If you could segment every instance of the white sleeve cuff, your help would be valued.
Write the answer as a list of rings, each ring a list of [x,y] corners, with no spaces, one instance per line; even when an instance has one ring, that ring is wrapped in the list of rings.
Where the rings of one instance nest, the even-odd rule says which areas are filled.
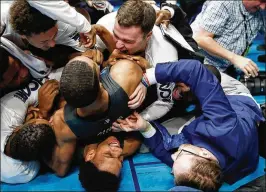
[[[168,10],[170,12],[171,16],[172,19],[174,15],[174,9],[172,7],[166,6],[164,6],[160,9],[164,10]]]
[[[148,80],[150,85],[156,84],[157,83],[155,75],[155,68],[148,68],[150,69],[146,69],[146,76]]]
[[[141,134],[142,134],[144,138],[151,138],[154,134],[155,136],[156,130],[149,122],[147,122],[148,126],[146,131],[145,132],[141,132]]]

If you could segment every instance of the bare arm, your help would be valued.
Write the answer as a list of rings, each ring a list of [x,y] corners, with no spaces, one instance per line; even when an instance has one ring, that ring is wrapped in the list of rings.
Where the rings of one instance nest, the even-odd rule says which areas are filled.
[[[112,53],[115,48],[115,42],[114,42],[112,34],[103,26],[98,24],[94,24],[96,25],[92,25],[94,26],[96,30],[96,34],[99,36],[106,46],[109,52]]]
[[[45,161],[50,168],[59,176],[62,177],[66,175],[70,167],[76,147],[76,138],[67,125],[65,124],[63,116],[63,109],[56,111],[51,121],[56,137],[57,143],[54,149],[51,160],[49,162]]]
[[[51,161],[46,164],[59,176],[62,177],[66,175],[70,167],[70,165],[72,161],[72,157],[74,153],[76,145],[76,141],[70,141],[66,142],[61,142],[61,144],[55,146],[55,147]]]
[[[198,45],[211,54],[225,59],[229,61],[236,67],[240,69],[247,75],[251,75],[254,77],[258,75],[258,70],[259,70],[256,64],[251,60],[242,56],[235,54],[235,53],[228,50],[218,44],[214,39],[214,34],[203,29],[201,26],[198,32],[195,37],[194,37],[198,44]]]
[[[121,86],[128,95],[129,96],[133,93],[141,81],[141,80],[143,73],[141,68],[134,62],[129,60],[123,59],[125,60],[120,60],[113,66],[112,67],[110,73],[111,77]]]
[[[128,134],[125,139],[124,142],[123,152],[123,156],[126,157],[133,155],[140,147],[142,143],[142,139],[143,140],[141,135],[137,132],[132,132],[130,133],[126,133]]]
[[[211,54],[216,56],[221,57],[230,61],[231,61],[234,55],[234,53],[224,48],[217,43],[213,38],[214,38],[214,34],[207,31],[200,27],[200,29],[198,33],[196,34],[194,38],[197,42],[200,47],[207,51]]]

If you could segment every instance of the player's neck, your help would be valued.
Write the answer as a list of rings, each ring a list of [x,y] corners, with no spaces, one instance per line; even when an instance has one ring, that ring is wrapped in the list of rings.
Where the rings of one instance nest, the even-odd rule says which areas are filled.
[[[109,102],[109,96],[107,91],[103,89],[97,98],[97,100],[93,103],[92,104],[82,108],[78,108],[77,110],[77,114],[81,117],[86,117],[91,115],[95,115],[98,114],[103,113],[108,110]]]

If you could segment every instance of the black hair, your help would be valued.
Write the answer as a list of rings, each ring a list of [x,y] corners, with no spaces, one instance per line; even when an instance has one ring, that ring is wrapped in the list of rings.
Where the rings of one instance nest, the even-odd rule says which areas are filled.
[[[98,79],[95,65],[92,66],[94,67],[89,66],[86,62],[78,60],[73,60],[75,61],[70,61],[65,67],[62,73],[62,75],[60,81],[60,90],[62,94],[62,95],[68,104],[76,108],[84,107],[88,105],[89,105],[95,101],[98,95],[99,91],[99,81]]]
[[[118,190],[120,181],[120,177],[118,177],[115,175],[109,172],[99,170],[91,161],[85,162],[84,159],[80,166],[79,175],[79,179],[81,183],[83,188],[87,191],[100,192],[106,192],[106,191],[110,192],[114,192]]]
[[[215,66],[207,64],[203,65],[214,75],[215,75],[219,82],[221,83],[221,75],[219,71]]]
[[[12,27],[14,31],[21,35],[31,36],[33,34],[39,34],[43,32],[45,32],[52,28],[56,25],[56,21],[49,17],[43,14],[39,11],[33,7],[31,7],[29,3],[25,0],[18,0],[14,1],[10,9],[10,22]]]
[[[43,157],[47,159],[51,158],[52,153],[55,145],[56,143],[56,138],[53,130],[49,125],[45,124],[35,124],[31,123],[33,124],[27,124],[23,125],[17,133],[12,133],[15,134],[10,143],[10,153],[12,158],[17,159],[24,161],[40,160]]]
[[[4,49],[3,47],[0,47],[0,62],[1,60],[0,67],[0,83],[3,79],[3,76],[4,74],[7,70],[9,66],[9,61],[8,57],[10,56],[9,52]]]

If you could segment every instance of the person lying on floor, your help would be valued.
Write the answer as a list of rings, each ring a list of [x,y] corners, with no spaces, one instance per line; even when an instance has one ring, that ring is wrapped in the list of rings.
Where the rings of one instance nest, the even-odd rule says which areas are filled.
[[[87,57],[79,56],[71,60],[64,68],[60,81],[60,91],[67,103],[65,107],[57,111],[52,117],[50,126],[53,127],[57,141],[57,145],[55,147],[53,157],[47,164],[59,176],[64,176],[67,172],[70,166],[76,147],[77,140],[92,143],[99,140],[110,132],[112,123],[119,118],[124,118],[131,114],[131,111],[128,107],[129,95],[131,95],[141,80],[142,76],[142,71],[140,67],[133,62],[128,60],[120,60],[112,67],[105,68],[101,74],[97,65],[97,64]],[[102,81],[98,81],[100,77]]]
[[[98,66],[90,59],[84,56],[79,56],[70,61],[65,68],[60,83],[61,92],[68,103],[66,107],[56,112],[51,118],[51,123],[45,119],[35,120],[24,125],[22,131],[14,131],[11,129],[0,136],[4,136],[12,135],[8,142],[11,147],[10,150],[6,149],[7,153],[10,157],[24,161],[39,160],[42,145],[33,145],[31,141],[37,143],[46,140],[45,136],[56,139],[53,155],[42,157],[49,167],[53,169],[57,175],[62,176],[66,174],[71,163],[72,157],[76,147],[76,139],[87,139],[91,135],[91,139],[100,138],[110,132],[110,126],[114,120],[111,118],[122,118],[123,115],[128,116],[130,111],[127,106],[128,99],[128,94],[131,94],[139,83],[142,76],[142,71],[138,65],[127,60],[119,61],[113,68],[107,68],[101,77],[103,85],[99,83],[99,73]],[[18,141],[21,134],[25,131],[32,131],[38,135],[38,140],[33,134],[29,134],[30,138],[27,140],[29,145],[21,144],[22,140]],[[3,121],[2,117],[1,124],[7,123],[6,128],[14,126],[12,120]],[[1,105],[6,108],[7,113],[9,108],[16,110],[16,107],[5,107],[2,102]],[[12,115],[5,115],[6,113],[0,113],[6,118],[12,118]],[[17,118],[21,122],[16,125],[21,125],[24,118]],[[42,134],[37,134],[35,130],[42,130]],[[21,93],[17,94],[19,98],[25,95]],[[85,102],[87,106],[81,107],[82,102]],[[9,95],[6,95],[6,97],[9,102]],[[75,104],[74,107],[68,104]],[[93,129],[88,126],[95,126]],[[80,80],[75,82],[70,80]],[[25,101],[24,97],[20,100]],[[53,145],[52,140],[49,144]],[[23,91],[27,93],[28,89]],[[26,107],[20,107],[24,110]],[[84,92],[87,93],[82,97]],[[88,116],[86,120],[83,118]],[[79,106],[79,109],[74,108]],[[91,144],[94,141],[90,140]],[[27,152],[25,148],[29,149]],[[17,120],[16,115],[14,118]],[[7,103],[11,105],[8,101]],[[119,103],[115,105],[118,101]],[[47,146],[47,148],[52,148]]]
[[[24,183],[33,179],[39,171],[40,166],[38,160],[42,145],[42,141],[45,141],[46,135],[50,140],[49,144],[52,144],[53,136],[52,132],[44,126],[38,128],[38,126],[28,126],[29,122],[28,121],[32,119],[40,119],[33,122],[33,124],[40,121],[43,122],[44,120],[49,118],[54,109],[53,105],[55,98],[59,92],[59,85],[58,81],[52,80],[46,81],[49,79],[55,79],[59,80],[63,69],[61,68],[52,71],[47,77],[40,79],[31,78],[27,85],[25,81],[30,75],[28,70],[18,59],[7,54],[9,56],[1,61],[9,61],[9,65],[7,67],[5,62],[2,63],[3,68],[8,67],[4,72],[2,84],[13,86],[15,88],[21,87],[16,91],[10,92],[1,98],[1,177],[1,181],[8,183]],[[90,54],[87,50],[85,54],[91,57],[96,61],[100,59],[93,49]],[[31,106],[35,106],[38,105],[38,110],[33,108],[27,109]],[[60,102],[55,108],[61,108],[61,99]],[[6,54],[4,49],[1,47],[1,53]],[[51,145],[44,144],[47,148]],[[44,136],[44,139],[38,139]],[[23,74],[23,78],[21,77],[21,73]],[[7,76],[9,79],[5,80]]]
[[[135,132],[128,133],[122,132],[120,133],[110,133],[111,136],[106,137],[104,140],[94,144],[90,144],[86,146],[83,152],[83,158],[79,170],[79,179],[83,187],[87,191],[116,191],[118,190],[121,178],[120,172],[122,168],[124,158],[133,155],[139,148],[142,142],[143,138],[140,134],[131,134],[134,133],[139,133]]]
[[[51,148],[55,142],[55,138],[52,130],[49,129],[45,126],[38,127],[36,126],[28,127],[28,122],[24,124],[25,118],[27,114],[28,106],[36,106],[39,102],[39,108],[38,112],[42,118],[49,114],[48,113],[55,97],[59,93],[58,89],[59,83],[55,80],[47,80],[50,79],[55,79],[59,80],[63,68],[52,71],[47,78],[39,79],[32,78],[28,85],[24,86],[24,88],[9,93],[1,98],[1,182],[14,184],[19,183],[25,183],[35,178],[39,171],[40,165],[37,160],[45,148]],[[34,123],[43,122],[43,118],[38,120],[34,121]],[[29,110],[28,112],[33,114],[33,110]],[[41,93],[37,94],[39,90]],[[32,118],[27,118],[27,120]]]
[[[193,60],[181,60],[177,62],[158,64],[155,69],[148,69],[146,75],[150,83],[182,82],[189,87],[198,99],[201,105],[202,115],[198,117],[188,125],[184,127],[180,134],[171,137],[165,128],[161,125],[155,122],[151,125],[136,113],[131,117],[124,120],[119,120],[119,125],[115,124],[112,128],[116,131],[122,130],[127,131],[134,131],[139,130],[145,138],[145,142],[150,148],[154,155],[168,165],[173,167],[173,171],[176,185],[184,185],[196,188],[205,191],[217,191],[220,187],[223,180],[230,184],[235,182],[254,171],[257,166],[259,158],[258,147],[258,136],[257,129],[258,123],[265,120],[258,105],[250,94],[243,92],[235,86],[237,90],[234,94],[226,95],[216,77],[205,68],[200,62]],[[244,86],[240,82],[238,86]]]
[[[120,96],[125,99],[125,94],[127,97],[127,94],[126,92],[131,91],[132,92],[133,87],[127,87],[130,85],[134,85],[134,83],[132,84],[137,78],[136,78],[138,75],[140,80],[142,73],[141,71],[141,74],[137,75],[136,74],[131,75],[132,77],[133,78],[129,78],[130,82],[125,81],[124,82],[122,77],[118,75],[116,78],[119,79],[116,81],[123,81],[122,83],[121,83],[124,89],[125,88],[126,90],[123,95],[123,89],[113,90],[110,90],[113,88],[109,87],[109,91],[118,91],[113,94],[117,94],[111,98],[113,102],[115,96],[119,95],[120,92]],[[35,125],[36,123],[34,122],[28,123],[26,127],[24,127],[24,130],[30,130],[34,132],[31,133],[33,133],[38,129],[35,127],[40,127],[49,125],[48,129],[46,129],[47,135],[50,131],[52,126],[49,122],[44,120],[44,119],[48,120],[49,118],[48,114],[45,118],[42,114],[42,118],[41,123],[39,122],[38,124],[40,125]],[[16,155],[11,155],[12,157],[20,160],[24,160],[28,161],[32,160],[36,160],[39,158],[38,153],[33,154],[35,153],[33,152],[38,152],[38,148],[42,146],[35,146],[36,150],[32,151],[26,151],[28,152],[23,151],[24,155],[20,154],[22,156]],[[105,85],[108,86],[116,85],[116,82],[110,78],[108,78],[109,72],[109,67],[105,72],[106,75],[104,79],[105,79],[106,82]],[[7,124],[7,127],[16,127],[16,126],[21,124],[22,123],[21,120],[24,119],[16,116],[9,116],[10,118],[14,117],[14,120],[19,121],[21,122],[19,123],[13,124],[13,121],[9,121],[7,122],[11,125],[8,126]],[[91,55],[91,54],[88,55],[84,54],[87,55],[80,57],[86,60],[87,58],[91,63],[89,64],[93,64],[92,60],[89,59],[86,56],[88,56],[91,57],[92,55],[97,58],[96,59],[94,58],[92,59],[96,61],[100,59],[101,58],[98,54]],[[31,90],[28,87],[27,89],[19,92],[18,96],[22,97],[23,101],[25,100],[25,103],[27,101],[28,97],[22,94],[24,93],[28,93],[26,92]],[[132,72],[132,69],[140,69],[138,65],[133,65],[133,67],[131,67],[127,68],[129,66],[124,63],[126,65],[125,66],[129,72],[129,73]],[[113,68],[111,73],[116,75],[119,70],[119,66],[118,64],[118,68],[114,67]],[[19,141],[15,143],[17,148],[13,150],[20,151],[21,151],[19,147],[17,146],[21,146],[24,147]],[[15,135],[19,135],[18,133],[21,131],[12,131],[14,132],[10,132],[15,138]],[[36,140],[40,140],[34,137],[30,137],[29,141],[30,140],[33,139],[34,141],[32,142],[39,142]],[[108,130],[101,130],[104,131],[100,134],[98,135],[104,134],[108,132]],[[106,93],[106,92],[101,89],[100,90],[103,95]],[[128,78],[126,70],[125,71],[125,75],[124,79],[126,77]],[[7,95],[7,98],[8,102],[10,98]],[[64,161],[65,156],[61,157]],[[109,128],[107,124],[105,127],[105,128]],[[96,68],[95,63],[93,63],[94,67]],[[94,77],[98,79],[98,75]],[[6,122],[1,121],[1,123],[3,123],[4,124]],[[41,140],[42,135],[39,135]],[[15,112],[16,108],[13,107]],[[120,69],[124,69],[123,67],[121,68],[120,66]],[[11,105],[10,107],[7,107],[12,109]],[[108,117],[106,122],[108,123]],[[101,97],[99,100],[100,100],[103,98]],[[24,116],[25,116],[24,112],[21,116],[24,114]],[[34,129],[32,130],[32,127],[34,127]],[[49,164],[51,165],[49,166],[55,166],[53,165]],[[120,105],[121,107],[121,103],[119,103]],[[62,143],[60,143],[61,145],[62,147]],[[4,115],[4,112],[3,114],[0,115]],[[98,53],[98,51],[95,52]],[[35,102],[37,101],[35,100],[34,100]],[[123,106],[124,108],[126,107],[124,106]],[[128,112],[128,111],[129,110],[125,111]],[[34,89],[35,90],[36,86]],[[45,124],[47,125],[42,125]],[[70,164],[71,160],[69,163]]]

